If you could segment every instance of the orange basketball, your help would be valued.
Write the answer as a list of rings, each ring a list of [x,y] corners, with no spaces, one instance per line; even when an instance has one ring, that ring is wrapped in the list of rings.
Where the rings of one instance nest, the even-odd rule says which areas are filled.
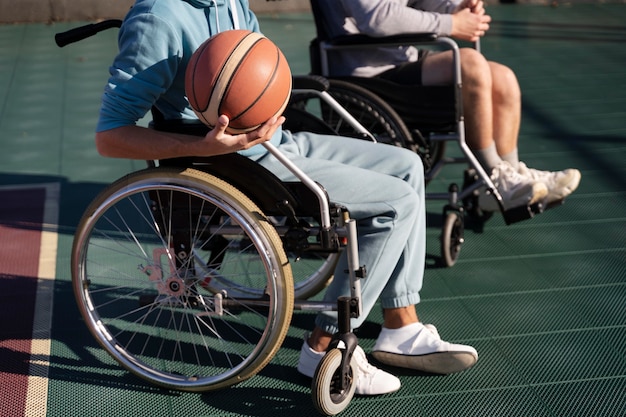
[[[292,82],[291,72],[283,53],[272,41],[260,34],[245,30],[229,30],[212,36],[199,46],[192,56],[185,74],[185,88],[189,103],[200,120],[210,127],[214,127],[220,115],[225,114],[230,120],[227,132],[231,134],[245,133],[255,129],[274,116],[282,114],[290,97]]]

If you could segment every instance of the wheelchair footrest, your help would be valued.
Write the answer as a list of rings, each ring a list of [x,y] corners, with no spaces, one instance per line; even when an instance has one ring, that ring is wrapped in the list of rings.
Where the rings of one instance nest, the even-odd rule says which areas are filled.
[[[507,210],[502,213],[506,224],[509,225],[514,223],[532,218],[536,214],[541,214],[544,210],[543,203],[539,202],[534,204],[515,207]]]

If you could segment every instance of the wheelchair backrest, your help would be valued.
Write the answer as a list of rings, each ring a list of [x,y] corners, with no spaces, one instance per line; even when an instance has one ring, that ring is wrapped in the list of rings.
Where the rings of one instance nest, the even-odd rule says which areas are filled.
[[[345,19],[343,15],[329,13],[327,12],[335,9],[335,5],[338,0],[310,0],[310,3],[315,23],[317,36],[318,40],[327,41],[340,36],[350,34],[344,30],[339,31],[339,28],[343,28]]]
[[[310,3],[316,29],[316,38],[311,41],[309,47],[309,53],[311,65],[311,70],[313,74],[324,75],[325,71],[323,70],[321,62],[322,60],[321,56],[322,54],[321,43],[331,40],[338,37],[348,35],[348,32],[344,30],[340,31],[337,29],[343,28],[344,22],[344,16],[338,14],[328,13],[336,7],[334,3],[339,0],[310,0]]]

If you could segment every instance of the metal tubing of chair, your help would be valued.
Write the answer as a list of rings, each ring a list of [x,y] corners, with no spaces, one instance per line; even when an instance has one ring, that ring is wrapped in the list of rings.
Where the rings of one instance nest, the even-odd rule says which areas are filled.
[[[374,136],[354,117],[342,106],[327,92],[323,91],[324,92],[317,92],[321,99],[327,103],[334,110],[345,120],[359,133],[367,137],[373,142],[377,142]]]
[[[361,277],[357,276],[357,271],[361,269],[358,252],[358,245],[356,223],[355,219],[349,219],[346,221],[346,225],[348,232],[348,239],[347,254],[349,274],[350,281],[351,297],[354,299],[358,300],[358,315],[360,315],[362,311],[361,285],[360,280]]]
[[[318,199],[319,203],[321,221],[320,222],[323,229],[330,230],[331,224],[329,206],[329,202],[325,192],[320,186],[301,170],[271,143],[270,142],[266,142],[262,145],[288,169],[307,186],[310,190],[314,192]]]
[[[478,174],[485,183],[490,191],[492,192],[500,204],[502,203],[502,198],[491,179],[477,159],[467,144],[465,139],[464,128],[464,122],[460,120],[459,125],[460,132],[459,137],[459,145],[462,151],[470,163],[472,167],[476,170]]]
[[[317,96],[341,116],[341,118],[351,125],[358,133],[363,135],[373,142],[377,142],[374,136],[350,113],[333,98],[332,95],[325,91],[314,90],[310,89],[294,89],[291,93],[298,94],[311,94]]]

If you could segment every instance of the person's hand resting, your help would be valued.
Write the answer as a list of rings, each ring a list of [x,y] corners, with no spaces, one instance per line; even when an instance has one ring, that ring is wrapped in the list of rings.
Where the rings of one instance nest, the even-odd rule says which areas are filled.
[[[263,124],[255,130],[244,134],[231,135],[225,132],[228,126],[229,120],[227,116],[221,115],[218,119],[218,123],[215,128],[208,132],[204,140],[207,141],[208,146],[211,150],[209,154],[214,155],[235,152],[242,150],[248,149],[258,144],[268,141],[280,126],[284,123],[285,119],[283,116],[278,117],[274,117]]]
[[[477,0],[463,0],[452,15],[453,24],[451,34],[452,37],[462,40],[474,42],[484,35],[489,29],[489,24],[492,18],[486,14],[483,1]]]

